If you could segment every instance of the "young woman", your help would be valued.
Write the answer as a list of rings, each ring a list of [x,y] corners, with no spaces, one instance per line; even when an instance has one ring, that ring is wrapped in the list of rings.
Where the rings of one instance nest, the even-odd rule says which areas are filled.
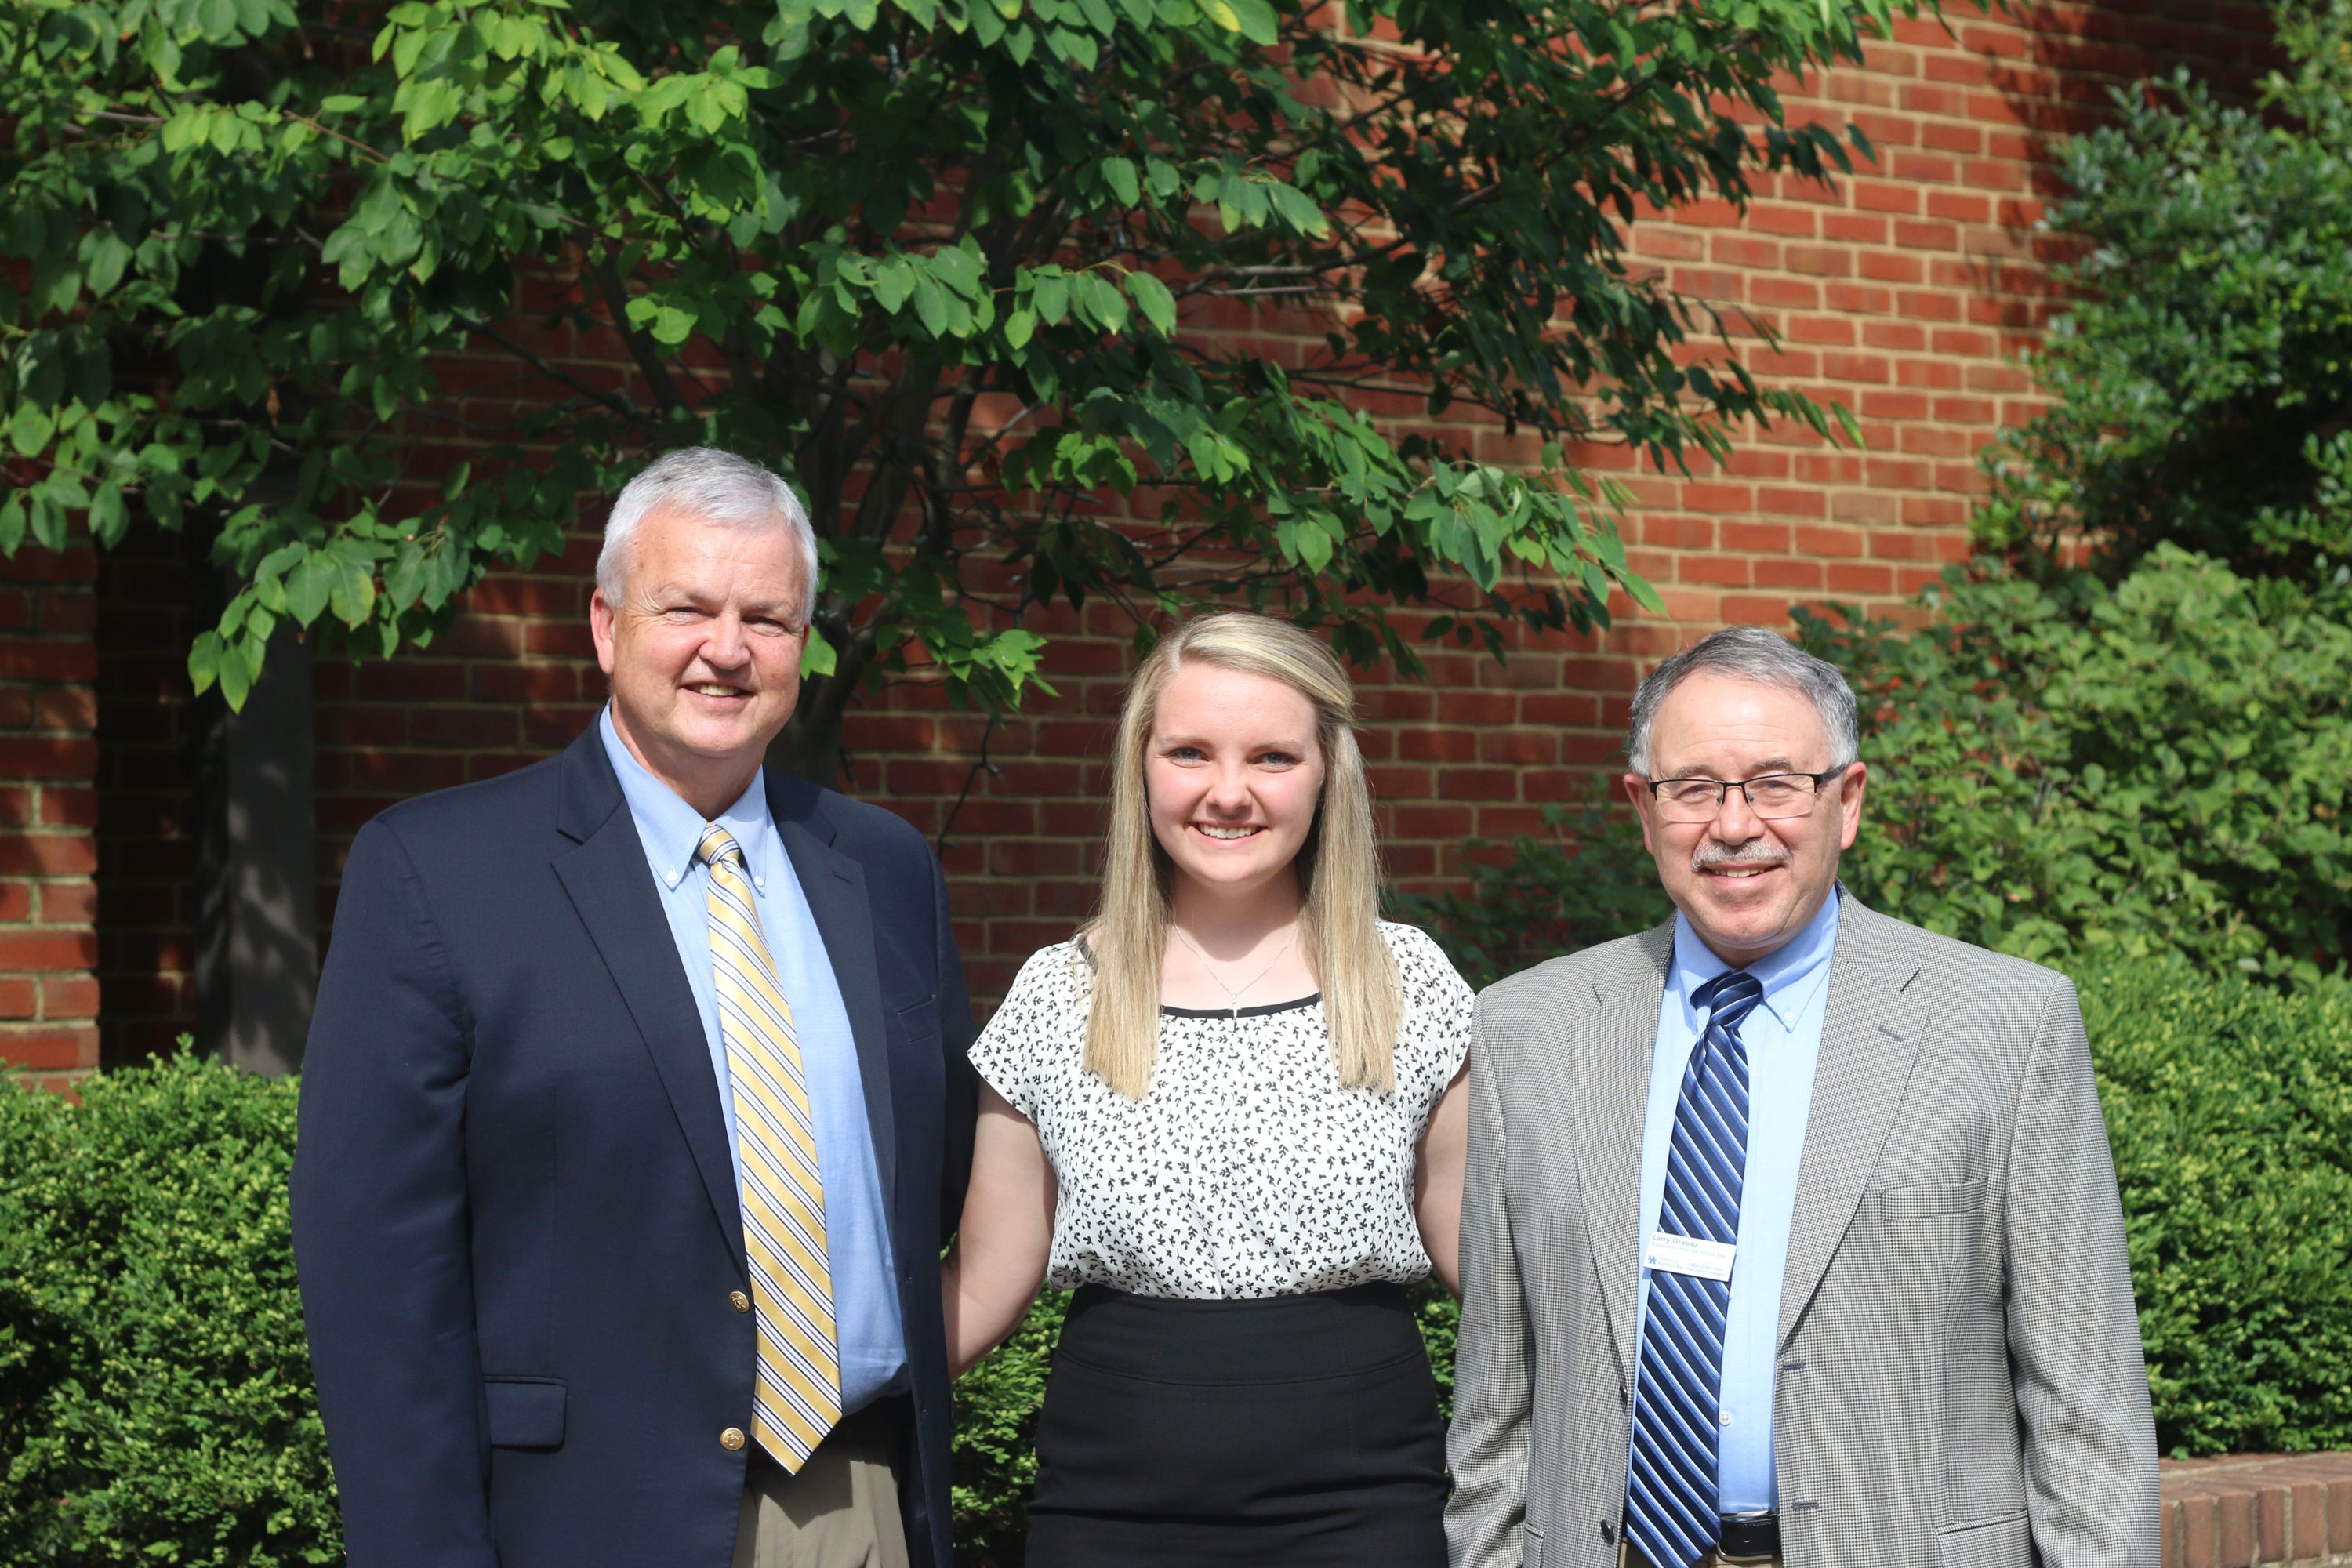
[[[1099,912],[1077,938],[1034,953],[971,1054],[985,1082],[971,1189],[943,1282],[950,1357],[959,1373],[1011,1331],[1044,1279],[1074,1290],[1041,1421],[1027,1557],[1032,1568],[1260,1563],[1441,1568],[1444,1457],[1433,1383],[1403,1288],[1434,1267],[1454,1286],[1466,1114],[1461,1076],[1471,1021],[1471,993],[1426,935],[1378,919],[1372,820],[1345,669],[1320,642],[1287,624],[1253,614],[1215,614],[1180,626],[1142,663],[1121,713]]]

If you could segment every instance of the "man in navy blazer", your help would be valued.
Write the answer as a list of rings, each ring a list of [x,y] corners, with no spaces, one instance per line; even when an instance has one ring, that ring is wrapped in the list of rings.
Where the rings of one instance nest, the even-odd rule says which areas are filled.
[[[596,723],[560,755],[503,777],[404,803],[364,826],[352,847],[310,1037],[292,1191],[295,1239],[314,1365],[353,1568],[803,1568],[950,1562],[950,1409],[938,1253],[962,1205],[974,1112],[970,1010],[938,865],[922,836],[889,813],[761,767],[765,748],[793,712],[815,582],[814,535],[790,489],[757,464],[700,447],[660,458],[622,492],[608,523],[591,620],[613,698]],[[746,1250],[741,1169],[751,1100],[730,1082],[727,1034],[744,1026],[714,998],[717,826],[739,847],[773,985],[786,997],[818,1161],[840,1418],[811,1452],[780,1462],[755,1415],[755,1375],[785,1310]]]

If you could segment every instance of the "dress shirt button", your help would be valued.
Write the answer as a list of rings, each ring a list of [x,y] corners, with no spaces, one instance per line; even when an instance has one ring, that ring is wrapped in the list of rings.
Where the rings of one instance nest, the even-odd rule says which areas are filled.
[[[738,1313],[745,1313],[751,1311],[751,1304],[749,1295],[739,1289],[730,1291],[728,1299],[730,1305]]]
[[[1728,1410],[1719,1412],[1718,1417],[1719,1425],[1724,1427],[1730,1427],[1733,1424],[1733,1416]]]
[[[731,1452],[742,1449],[746,1443],[746,1436],[741,1429],[730,1426],[723,1430],[719,1438],[722,1447]]]

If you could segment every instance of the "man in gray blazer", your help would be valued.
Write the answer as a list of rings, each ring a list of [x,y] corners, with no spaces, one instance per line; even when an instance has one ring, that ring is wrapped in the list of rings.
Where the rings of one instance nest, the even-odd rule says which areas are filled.
[[[1865,788],[1852,694],[1838,672],[1762,627],[1717,632],[1659,666],[1635,695],[1624,784],[1678,916],[1664,927],[1542,964],[1483,994],[1474,1051],[1449,1533],[1454,1568],[1684,1568],[1720,1563],[1784,1563],[1794,1568],[2151,1568],[2159,1559],[2154,1434],[2115,1178],[2076,997],[2064,976],[1873,913],[1837,885],[1838,858],[1856,837]]]

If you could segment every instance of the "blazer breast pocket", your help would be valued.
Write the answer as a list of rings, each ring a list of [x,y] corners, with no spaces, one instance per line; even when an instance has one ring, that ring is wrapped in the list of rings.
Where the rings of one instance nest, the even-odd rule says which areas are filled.
[[[550,1449],[561,1447],[564,1435],[567,1400],[567,1384],[553,1378],[486,1378],[483,1383],[488,1442],[494,1447]]]
[[[1885,1187],[1879,1195],[1883,1219],[1892,1226],[1944,1217],[1972,1216],[1980,1212],[1984,1199],[1985,1181],[1979,1177],[1953,1183],[1910,1184]]]
[[[1987,1520],[1975,1521],[1940,1531],[1937,1537],[1939,1568],[2030,1568],[2033,1563],[2029,1516],[2022,1512]]]
[[[920,1045],[936,1041],[939,1032],[939,1005],[937,996],[933,995],[895,1009],[894,1016],[903,1038],[910,1045]]]

